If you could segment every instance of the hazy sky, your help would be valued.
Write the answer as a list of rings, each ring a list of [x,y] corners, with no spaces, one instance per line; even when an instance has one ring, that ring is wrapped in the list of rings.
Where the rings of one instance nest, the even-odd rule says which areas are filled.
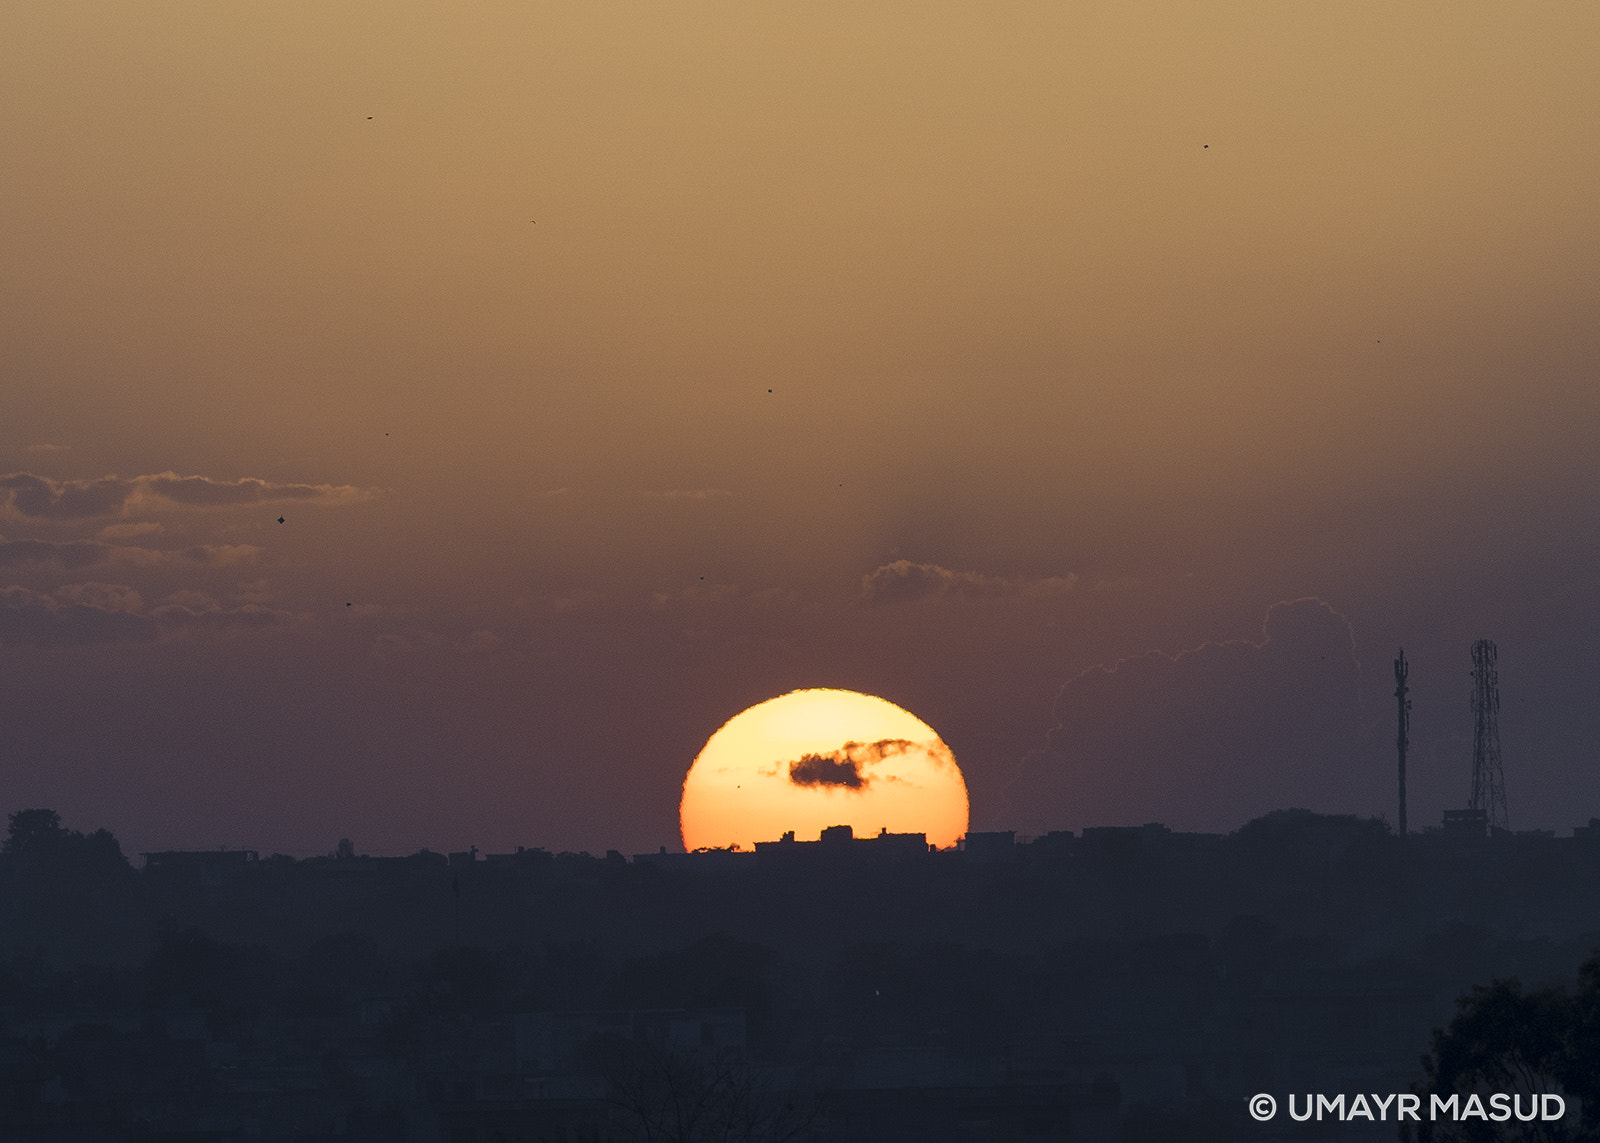
[[[1394,816],[1392,656],[1406,646],[1414,692],[1411,822],[1428,825],[1469,793],[1471,641],[1498,641],[1506,788],[1513,827],[1567,829],[1600,811],[1600,71],[1600,10],[1591,4],[477,4],[59,4],[0,6],[0,762],[0,811],[51,805],[75,828],[111,827],[131,850],[224,844],[297,853],[515,846],[636,850],[674,841],[682,775],[707,736],[745,706],[797,687],[850,687],[889,697],[935,727],[964,766],[976,827],[1032,830],[1161,820],[1177,828],[1229,829],[1275,805]]]

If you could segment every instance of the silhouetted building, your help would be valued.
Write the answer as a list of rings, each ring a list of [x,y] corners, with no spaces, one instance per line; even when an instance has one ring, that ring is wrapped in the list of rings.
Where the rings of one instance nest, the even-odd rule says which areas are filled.
[[[755,868],[756,856],[754,852],[731,849],[707,849],[686,853],[670,853],[663,845],[656,854],[634,854],[631,859],[632,863],[677,872],[692,872],[706,874],[730,874],[751,872]]]
[[[970,861],[990,861],[1009,860],[1015,857],[1015,831],[1004,831],[982,832],[969,831],[963,839],[962,850]]]
[[[1260,816],[1229,835],[1177,833],[1159,824],[1054,832],[1029,841],[1007,832],[971,832],[959,851],[931,851],[923,834],[856,835],[846,826],[738,850],[598,856],[530,850],[485,855],[289,859],[233,850],[148,853],[142,875],[108,864],[80,874],[0,854],[0,1140],[367,1140],[622,1139],[650,1130],[644,1096],[717,1094],[728,1112],[793,1108],[809,1141],[1242,1139],[1243,1101],[1256,1091],[1401,1091],[1418,1079],[1418,1058],[1462,991],[1495,975],[1545,979],[1582,962],[1600,903],[1600,818],[1561,836],[1493,831],[1483,811],[1458,811],[1404,844],[1379,820],[1286,809]]]
[[[234,850],[168,851],[145,852],[143,869],[147,876],[175,883],[188,883],[215,887],[223,883],[224,879],[242,872],[259,861],[259,855],[255,850]]]
[[[837,825],[824,828],[816,842],[796,841],[794,831],[786,831],[778,841],[756,843],[755,851],[762,869],[787,869],[797,864],[853,866],[924,859],[929,855],[930,848],[924,833],[891,833],[885,829],[874,837],[856,838],[850,825]]]
[[[1446,835],[1453,838],[1482,838],[1487,836],[1489,823],[1488,812],[1482,808],[1467,808],[1454,810],[1444,810],[1442,826]]]

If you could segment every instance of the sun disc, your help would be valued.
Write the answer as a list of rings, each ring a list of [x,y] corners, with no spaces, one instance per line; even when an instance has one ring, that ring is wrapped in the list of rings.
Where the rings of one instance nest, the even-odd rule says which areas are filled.
[[[921,833],[941,848],[952,844],[967,831],[968,794],[957,762],[934,730],[911,713],[877,696],[836,689],[812,689],[792,692],[753,706],[731,719],[710,738],[685,777],[680,813],[683,842],[687,849],[736,846],[747,850],[792,830],[798,840],[814,840],[827,826],[850,825],[857,836],[891,833]]]

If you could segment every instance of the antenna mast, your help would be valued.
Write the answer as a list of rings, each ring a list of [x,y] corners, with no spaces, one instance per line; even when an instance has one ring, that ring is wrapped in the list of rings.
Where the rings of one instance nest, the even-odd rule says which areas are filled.
[[[1474,643],[1472,649],[1474,686],[1471,706],[1474,720],[1474,744],[1472,786],[1469,809],[1483,811],[1491,829],[1507,830],[1508,822],[1498,725],[1499,701],[1496,663],[1497,653],[1494,641],[1483,639]]]
[[[1408,665],[1402,648],[1394,662],[1394,671],[1396,683],[1397,713],[1398,793],[1398,832],[1401,837],[1407,836],[1406,785],[1406,756],[1408,744],[1411,703],[1408,697]]]

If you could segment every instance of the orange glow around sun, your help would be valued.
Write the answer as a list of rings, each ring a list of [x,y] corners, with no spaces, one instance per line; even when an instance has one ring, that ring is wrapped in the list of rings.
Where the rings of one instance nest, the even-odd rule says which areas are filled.
[[[758,841],[773,841],[792,829],[798,841],[815,840],[827,826],[850,825],[858,838],[886,829],[893,833],[925,833],[930,843],[947,848],[967,831],[969,797],[959,768],[949,749],[929,726],[905,710],[881,698],[845,690],[813,689],[792,692],[753,706],[730,720],[709,739],[685,777],[680,816],[685,849],[735,846],[748,851]]]

